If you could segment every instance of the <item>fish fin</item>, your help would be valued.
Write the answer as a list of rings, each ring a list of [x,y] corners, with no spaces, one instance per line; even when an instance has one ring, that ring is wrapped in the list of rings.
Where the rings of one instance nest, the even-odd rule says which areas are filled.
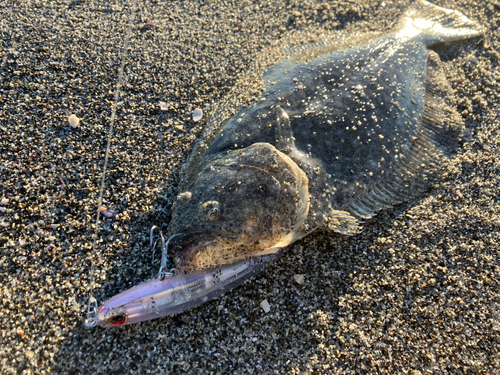
[[[440,7],[423,0],[417,0],[401,19],[399,33],[401,37],[409,36],[409,37],[420,34],[424,37],[428,44],[433,44],[441,42],[452,42],[472,38],[483,34],[481,28],[474,22],[458,11]]]
[[[290,121],[288,114],[278,105],[270,115],[276,117],[275,123],[276,129],[276,148],[280,151],[286,154],[290,153],[295,147],[294,139]]]
[[[400,152],[398,160],[386,174],[385,178],[362,192],[357,199],[344,208],[355,216],[364,219],[368,219],[376,215],[377,211],[389,208],[395,205],[416,197],[423,191],[428,188],[434,176],[439,170],[439,165],[446,160],[445,156],[454,152],[457,148],[459,135],[463,125],[463,121],[458,113],[446,103],[453,98],[452,91],[441,67],[439,57],[434,51],[429,51],[427,66],[427,74],[424,98],[424,112],[416,134],[411,145],[407,150]]]
[[[283,50],[283,54],[286,56],[291,56],[303,54],[309,58],[308,54],[311,50],[324,48],[325,46],[329,46],[330,43],[323,39],[320,39],[313,42],[310,42],[302,45],[291,47],[285,47]]]
[[[323,219],[329,229],[341,234],[348,235],[354,235],[361,229],[359,221],[348,212],[335,210],[329,206],[328,216],[323,216]]]
[[[424,100],[425,101],[424,112],[422,122],[423,127],[434,134],[434,141],[438,144],[441,151],[447,156],[455,153],[458,147],[458,139],[460,134],[464,128],[464,122],[462,116],[456,111],[457,99],[443,70],[441,61],[438,54],[433,51],[429,51],[427,62],[427,75]]]
[[[284,46],[281,52],[282,59],[265,69],[265,76],[272,81],[274,80],[273,73],[280,73],[298,63],[306,62],[318,57],[333,53],[371,40],[381,35],[381,31],[368,31],[362,35],[354,34],[344,30],[329,32],[322,31],[317,30],[316,32],[321,35],[313,42],[304,42],[304,44],[289,46]],[[308,36],[312,33],[307,30],[296,33],[294,38],[288,38],[281,43],[286,43],[288,39],[294,41],[304,39],[306,34]]]

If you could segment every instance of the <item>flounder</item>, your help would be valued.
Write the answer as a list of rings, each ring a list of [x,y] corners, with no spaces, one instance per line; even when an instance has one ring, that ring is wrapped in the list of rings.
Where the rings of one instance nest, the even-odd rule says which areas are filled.
[[[183,171],[180,187],[181,191],[173,208],[173,215],[169,228],[171,234],[184,233],[175,240],[180,249],[175,255],[176,266],[187,271],[231,263],[253,256],[273,253],[321,227],[327,227],[336,232],[349,235],[357,232],[363,220],[371,218],[377,211],[391,207],[421,192],[449,146],[456,143],[460,123],[451,121],[445,98],[449,93],[438,55],[427,48],[439,43],[456,41],[480,35],[479,28],[459,12],[441,8],[419,0],[404,14],[395,31],[369,39],[362,35],[336,41],[300,51],[266,70],[263,77],[265,83],[264,100],[243,109],[225,124],[213,139],[200,141]]]
[[[176,268],[182,271],[180,275],[141,284],[106,301],[99,310],[97,324],[104,326],[129,324],[182,311],[216,297],[252,276],[262,268],[262,263],[254,259],[267,259],[279,250],[319,228],[326,227],[337,233],[352,235],[359,230],[363,221],[372,217],[380,210],[389,208],[422,192],[449,150],[456,145],[461,126],[446,100],[451,91],[445,79],[437,53],[428,48],[438,44],[462,40],[482,35],[479,27],[459,12],[441,8],[424,1],[417,1],[404,15],[395,30],[385,34],[356,35],[306,47],[264,70],[263,100],[258,100],[227,120],[219,123],[217,114],[196,146],[181,173],[180,188],[169,227],[170,238],[165,247],[173,256]]]

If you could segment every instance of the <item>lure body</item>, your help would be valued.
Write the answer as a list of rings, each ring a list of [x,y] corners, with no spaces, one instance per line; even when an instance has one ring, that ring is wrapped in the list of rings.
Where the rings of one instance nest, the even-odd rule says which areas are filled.
[[[271,261],[271,256],[247,261],[241,261],[235,264],[226,265],[218,268],[200,270],[189,273],[182,273],[175,276],[168,276],[162,279],[155,279],[142,283],[115,296],[108,300],[99,308],[97,316],[98,325],[105,327],[122,326],[175,314],[197,306],[205,302],[216,298],[228,291],[240,285],[246,280],[252,277],[262,269]]]

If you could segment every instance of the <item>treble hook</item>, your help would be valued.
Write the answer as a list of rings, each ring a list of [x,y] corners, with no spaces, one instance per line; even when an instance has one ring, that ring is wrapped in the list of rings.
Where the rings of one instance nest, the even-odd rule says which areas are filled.
[[[153,247],[152,260],[152,265],[154,262],[154,258],[156,245],[159,240],[161,239],[162,243],[162,256],[161,264],[163,264],[163,259],[164,255],[163,255],[166,251],[165,246],[165,241],[161,230],[159,230],[157,226],[153,225],[150,231],[150,246],[154,246]],[[160,234],[160,238],[155,241],[153,245],[153,233],[155,229],[158,229]]]
[[[155,250],[157,242],[161,239],[161,243],[162,253],[160,267],[158,274],[158,279],[163,279],[167,276],[174,276],[178,274],[178,270],[175,268],[173,268],[168,271],[163,271],[164,268],[167,268],[167,258],[168,246],[172,238],[178,235],[178,233],[170,237],[166,243],[163,235],[161,230],[158,229],[160,234],[160,238],[155,241],[153,245],[153,234],[154,230],[158,228],[157,226],[152,226],[150,233],[150,246],[153,246],[153,248],[152,262],[154,263],[154,258]]]

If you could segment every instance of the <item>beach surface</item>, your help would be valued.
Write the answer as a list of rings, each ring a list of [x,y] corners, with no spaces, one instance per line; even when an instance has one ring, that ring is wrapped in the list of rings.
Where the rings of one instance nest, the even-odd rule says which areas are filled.
[[[500,1],[440,0],[434,4],[461,11],[484,28],[484,37],[436,48],[456,97],[456,107],[465,124],[458,151],[450,158],[437,182],[419,198],[378,214],[355,236],[348,237],[325,231],[316,232],[286,249],[281,257],[257,277],[220,298],[175,316],[115,329],[85,328],[91,260],[94,266],[94,294],[99,302],[154,276],[159,264],[152,265],[148,234],[152,224],[167,229],[180,169],[210,116],[268,49],[320,40],[321,33],[390,31],[411,1],[152,1],[140,2],[133,18],[124,76],[111,146],[103,205],[118,214],[103,219],[97,248],[92,247],[106,140],[130,11],[127,1],[22,1],[0,3],[0,373],[5,374],[272,374],[500,374]],[[203,110],[204,118],[196,124],[192,118],[195,107]],[[267,314],[259,304],[265,299],[271,307]],[[79,124],[67,122],[72,113],[80,119]],[[293,275],[304,275],[304,283],[298,284]]]

